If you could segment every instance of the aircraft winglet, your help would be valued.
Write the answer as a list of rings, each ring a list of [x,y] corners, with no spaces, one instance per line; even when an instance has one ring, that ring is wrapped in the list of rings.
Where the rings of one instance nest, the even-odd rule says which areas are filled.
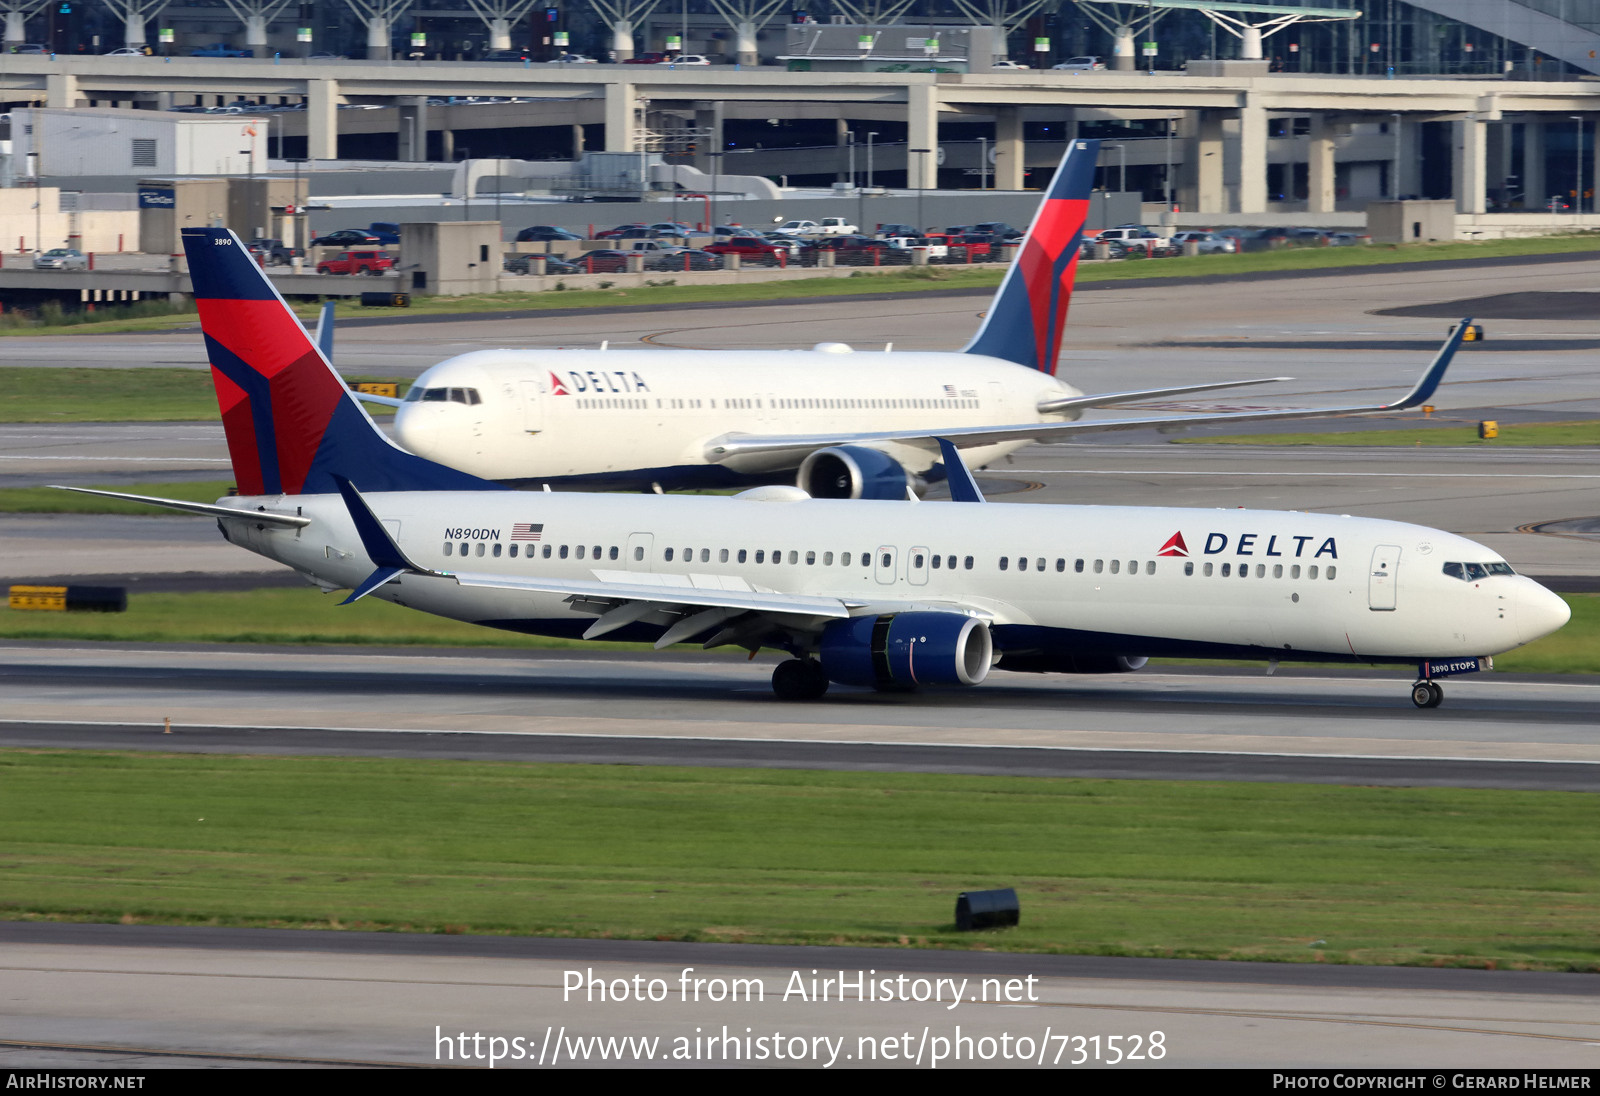
[[[1472,322],[1472,318],[1467,316],[1449,334],[1430,366],[1413,388],[1402,400],[1386,406],[1385,410],[1402,410],[1421,405],[1433,396]]]
[[[953,501],[982,503],[986,501],[970,471],[965,464],[955,444],[946,438],[940,437],[936,439],[943,455],[947,479]]]

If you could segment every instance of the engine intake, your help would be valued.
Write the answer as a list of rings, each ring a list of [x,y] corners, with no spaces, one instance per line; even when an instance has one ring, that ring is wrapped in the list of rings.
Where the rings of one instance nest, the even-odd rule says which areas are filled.
[[[908,486],[915,486],[904,467],[892,457],[878,450],[859,446],[837,446],[814,451],[805,458],[798,471],[797,484],[814,498],[837,499],[905,500]]]
[[[872,617],[866,616],[831,622],[823,631],[819,660],[829,680],[844,684],[880,686],[908,686],[930,684],[978,685],[986,679],[992,662],[993,644],[988,626],[982,620],[956,613],[930,612],[909,612]]]

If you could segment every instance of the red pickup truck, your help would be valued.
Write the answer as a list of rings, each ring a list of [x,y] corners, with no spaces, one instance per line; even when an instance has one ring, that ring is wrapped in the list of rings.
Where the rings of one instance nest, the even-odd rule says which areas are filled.
[[[318,264],[317,271],[320,274],[350,275],[355,274],[378,276],[394,267],[394,260],[385,251],[343,251],[337,258],[324,260]]]

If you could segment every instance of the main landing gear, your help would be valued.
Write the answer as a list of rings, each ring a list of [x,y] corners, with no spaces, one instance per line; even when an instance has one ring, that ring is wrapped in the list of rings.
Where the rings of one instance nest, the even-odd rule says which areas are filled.
[[[793,659],[780,663],[772,674],[772,689],[779,699],[792,701],[820,699],[829,688],[829,681],[819,662],[809,659]]]
[[[1430,680],[1417,681],[1412,687],[1411,696],[1413,704],[1417,707],[1423,709],[1437,708],[1443,700],[1443,691],[1441,686]]]

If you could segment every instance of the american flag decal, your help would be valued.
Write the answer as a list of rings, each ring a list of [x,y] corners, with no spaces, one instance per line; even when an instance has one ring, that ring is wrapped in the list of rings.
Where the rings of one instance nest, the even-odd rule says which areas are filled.
[[[511,536],[511,541],[540,541],[542,534],[543,524],[514,523]]]
[[[955,398],[958,394],[955,386],[951,385],[944,385],[943,390],[946,397],[951,398]]]

